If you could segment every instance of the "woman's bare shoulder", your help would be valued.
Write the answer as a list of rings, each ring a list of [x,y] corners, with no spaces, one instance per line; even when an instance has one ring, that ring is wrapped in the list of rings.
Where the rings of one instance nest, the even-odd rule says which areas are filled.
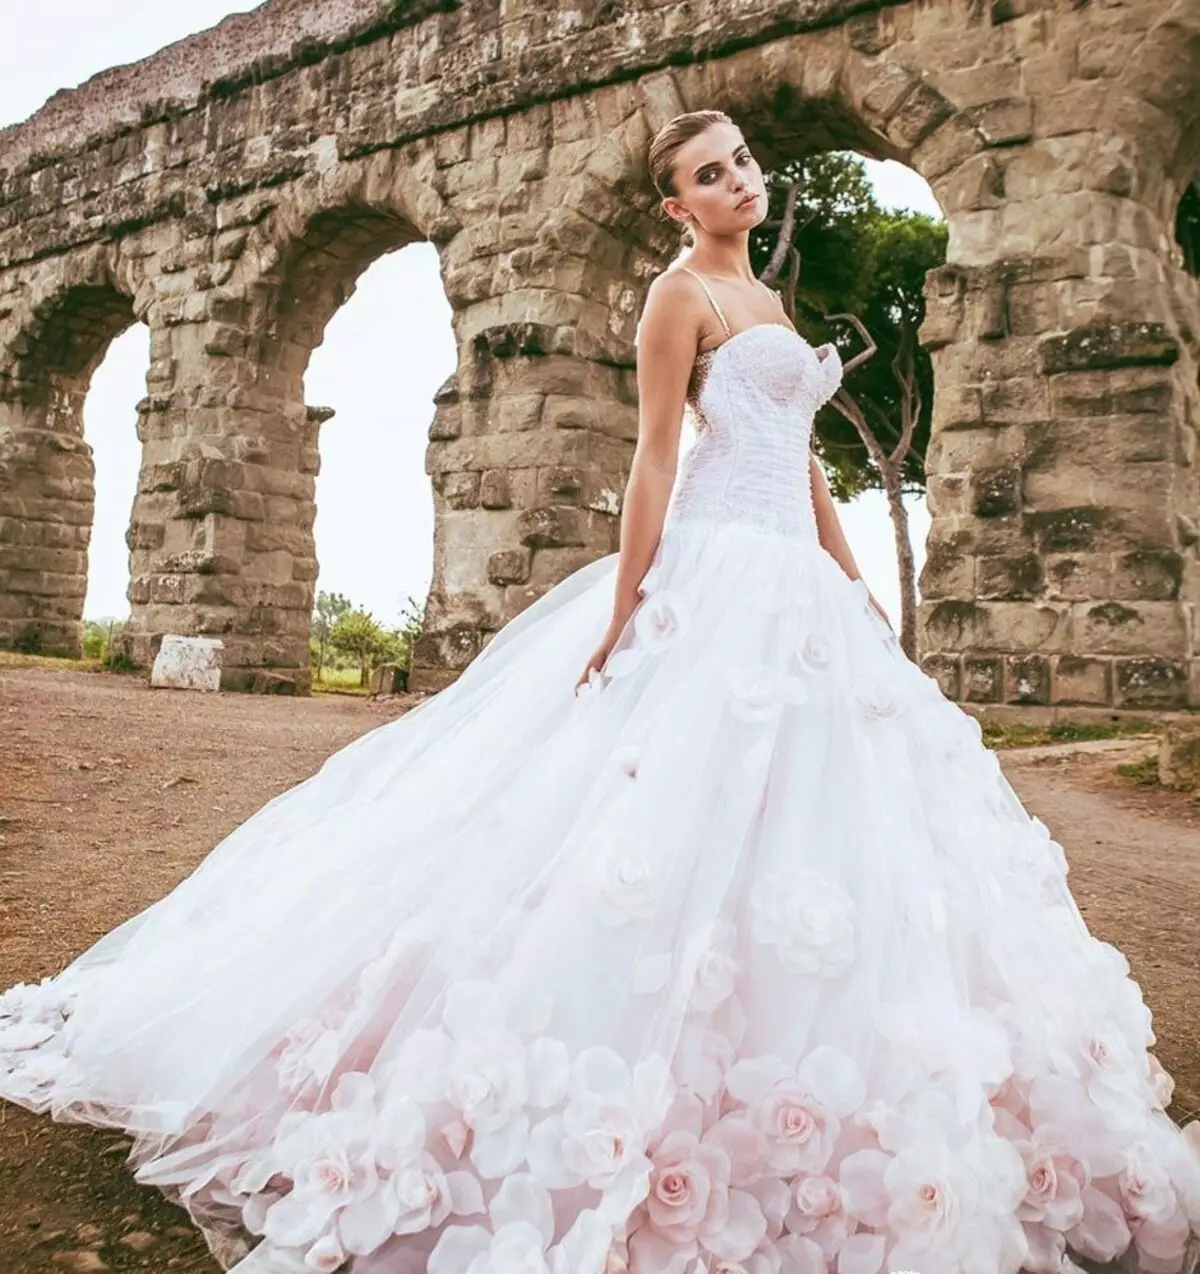
[[[648,323],[670,325],[682,323],[695,326],[702,311],[697,295],[698,290],[694,280],[681,267],[668,267],[652,279],[648,287],[638,327]]]

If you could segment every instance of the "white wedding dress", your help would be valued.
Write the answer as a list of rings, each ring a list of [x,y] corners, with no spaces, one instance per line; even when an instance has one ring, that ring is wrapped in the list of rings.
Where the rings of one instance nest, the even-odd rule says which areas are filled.
[[[1200,1220],[1200,1138],[1165,1115],[1172,1082],[1151,1055],[1151,1016],[1120,952],[1089,934],[1068,890],[1063,850],[1018,801],[972,721],[902,654],[894,637],[817,539],[808,472],[813,413],[836,390],[842,368],[783,324],[758,323],[699,357],[688,399],[701,432],[683,470],[639,606],[602,674],[576,697],[573,684],[611,616],[616,554],[579,569],[502,630],[456,684],[347,747],[236,829],[171,894],[111,932],[56,977],[0,996],[0,1096],[56,1118],[128,1130],[138,1178],[188,1208],[222,1266],[242,1274],[613,1274],[882,1274],[1006,1274],[1074,1270],[1073,1258],[1171,1274],[1186,1267]]]

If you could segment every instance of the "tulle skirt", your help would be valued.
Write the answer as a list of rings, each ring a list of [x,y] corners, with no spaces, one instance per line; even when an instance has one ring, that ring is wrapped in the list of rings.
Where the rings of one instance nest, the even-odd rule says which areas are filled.
[[[611,615],[615,554],[582,568],[506,626],[453,686],[345,748],[234,831],[168,896],[111,932],[56,977],[0,996],[0,1095],[40,1113],[127,1130],[136,1177],[186,1206],[222,1266],[242,1274],[347,1270],[359,1274],[822,1274],[1060,1271],[1075,1257],[1176,1274],[1200,1225],[1200,1138],[1165,1115],[1172,1082],[1153,1058],[1150,1014],[1119,950],[1090,936],[1069,892],[1062,848],[1019,803],[974,723],[907,659],[856,585],[816,543],[734,524],[669,521],[634,615],[603,672],[577,696],[573,684]]]

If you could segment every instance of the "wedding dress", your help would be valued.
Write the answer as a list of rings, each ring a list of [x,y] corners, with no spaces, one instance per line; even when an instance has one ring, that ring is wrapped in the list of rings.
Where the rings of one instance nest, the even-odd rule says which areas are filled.
[[[242,1274],[614,1274],[1010,1273],[1074,1270],[1073,1258],[1165,1273],[1183,1269],[1200,1217],[1200,1138],[1165,1115],[1172,1081],[1153,1057],[1150,1013],[1120,951],[1090,935],[1068,889],[1062,848],[1021,806],[972,720],[908,659],[866,598],[818,543],[808,473],[813,414],[838,386],[842,366],[780,322],[729,331],[726,341],[698,358],[687,400],[700,434],[682,470],[639,606],[603,670],[576,697],[573,684],[611,616],[616,554],[579,569],[504,628],[453,686],[351,744],[235,830],[169,895],[108,934],[58,975],[0,997],[0,1096],[52,1117],[127,1130],[136,1177],[187,1207],[221,1265]]]

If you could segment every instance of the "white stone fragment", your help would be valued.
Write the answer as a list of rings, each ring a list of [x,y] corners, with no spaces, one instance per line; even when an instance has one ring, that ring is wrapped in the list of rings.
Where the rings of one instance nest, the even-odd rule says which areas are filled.
[[[220,687],[220,654],[224,643],[218,639],[208,637],[167,635],[163,639],[151,672],[151,687],[207,691],[218,691]]]

